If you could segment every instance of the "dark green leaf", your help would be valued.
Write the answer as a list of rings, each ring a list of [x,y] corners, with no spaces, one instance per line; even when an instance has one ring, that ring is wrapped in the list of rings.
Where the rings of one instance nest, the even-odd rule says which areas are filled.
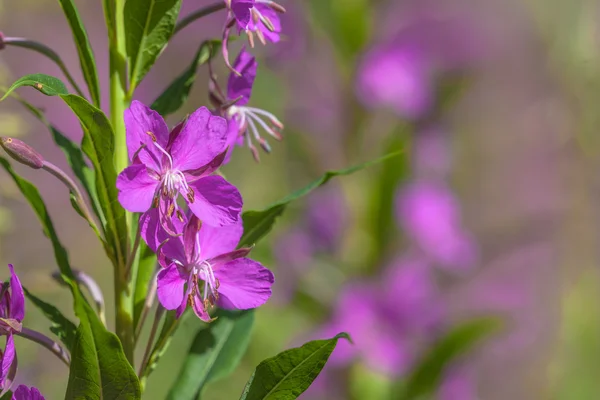
[[[283,212],[289,203],[306,195],[315,189],[325,184],[334,177],[348,175],[382,162],[388,160],[401,154],[401,152],[396,152],[368,162],[345,169],[336,171],[329,171],[305,187],[294,192],[263,210],[259,211],[247,211],[243,213],[244,234],[239,243],[240,247],[253,245],[270,232],[276,220]]]
[[[50,320],[51,324],[50,331],[56,335],[70,352],[72,350],[72,346],[74,342],[76,329],[77,329],[76,325],[67,318],[54,306],[45,302],[29,292],[26,288],[23,288],[26,297]]]
[[[68,94],[67,88],[62,81],[54,77],[42,74],[34,74],[28,75],[22,77],[13,83],[0,100],[1,101],[5,99],[12,92],[16,89],[23,86],[30,86],[44,94],[51,96]]]
[[[444,370],[451,362],[473,350],[475,346],[494,333],[498,332],[501,327],[500,321],[495,318],[478,318],[460,325],[449,332],[434,345],[412,372],[406,383],[399,386],[397,394],[394,398],[407,400],[424,397],[433,394],[438,387],[442,379]]]
[[[250,339],[250,334],[254,319],[254,311],[250,310],[238,312],[231,312],[220,310],[216,313],[217,320],[198,332],[193,342],[176,381],[171,388],[168,398],[174,400],[195,399],[201,397],[202,391],[209,382],[224,378],[234,371],[247,349]]]
[[[179,325],[188,313],[185,313],[178,319],[175,311],[168,311],[166,314],[161,331],[149,358],[148,365],[142,379],[150,375],[156,367],[157,363],[167,350],[174,335]]]
[[[198,66],[204,64],[216,54],[216,50],[222,41],[216,40],[209,40],[203,42],[200,46],[190,66],[170,84],[170,85],[152,104],[151,108],[156,111],[164,117],[177,111],[184,103],[188,97],[196,78],[196,73]]]
[[[116,184],[116,173],[113,162],[114,146],[114,133],[108,119],[101,110],[95,107],[81,97],[76,95],[63,93],[59,90],[64,88],[64,84],[56,78],[44,75],[30,75],[21,78],[11,86],[3,98],[15,89],[22,86],[31,86],[35,87],[43,80],[52,90],[40,90],[46,95],[59,95],[72,110],[78,118],[83,129],[84,135],[81,148],[91,161],[96,173],[95,180],[95,186],[101,210],[105,218],[104,232],[108,243],[112,249],[111,258],[115,264],[125,265],[126,259],[125,253],[127,248],[128,234],[125,217],[125,211],[118,202]]]
[[[71,29],[79,57],[81,68],[93,102],[96,106],[100,106],[100,90],[98,77],[95,60],[91,46],[89,42],[86,30],[81,20],[73,0],[59,0],[61,6],[64,12]]]
[[[116,336],[105,328],[89,305],[81,304],[79,315],[81,322],[77,330],[72,352],[69,378],[65,399],[107,399],[132,400],[141,398],[141,392],[138,379],[133,369],[125,357],[121,344]]]
[[[127,57],[129,62],[130,95],[138,85],[154,63],[167,44],[173,32],[180,9],[182,0],[127,0],[124,9],[124,20],[126,40]]]
[[[5,394],[0,397],[0,400],[12,400],[12,398],[13,392],[10,390],[5,393]]]
[[[287,350],[274,357],[262,361],[257,367],[247,383],[240,400],[290,400],[295,399],[307,389],[318,376],[334,349],[339,339],[351,340],[346,333],[341,333],[330,339],[326,340],[317,340],[309,342],[300,347]]]

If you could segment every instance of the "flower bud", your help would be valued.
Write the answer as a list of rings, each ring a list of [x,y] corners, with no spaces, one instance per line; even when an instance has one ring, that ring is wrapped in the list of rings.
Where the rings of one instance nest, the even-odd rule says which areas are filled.
[[[44,166],[44,160],[40,154],[27,144],[17,139],[12,138],[0,137],[0,144],[7,154],[17,161],[30,167],[38,170]]]

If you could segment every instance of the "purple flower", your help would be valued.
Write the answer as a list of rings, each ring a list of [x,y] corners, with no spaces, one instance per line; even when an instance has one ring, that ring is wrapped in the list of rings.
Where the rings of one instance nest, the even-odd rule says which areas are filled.
[[[246,32],[250,46],[254,47],[255,42],[254,37],[255,35],[261,43],[265,44],[269,41],[274,43],[280,41],[281,23],[278,13],[284,13],[285,9],[276,2],[269,0],[225,0],[229,13],[223,32],[222,50],[226,65],[234,73],[238,74],[238,70],[229,63],[228,45],[231,28],[236,24],[239,32]]]
[[[16,332],[20,332],[22,328],[22,321],[24,317],[25,309],[25,302],[23,289],[19,279],[15,272],[12,264],[8,265],[11,275],[10,282],[4,284],[0,290],[0,335],[11,335]]]
[[[348,219],[348,213],[343,194],[339,186],[330,186],[317,191],[309,197],[307,215],[308,230],[313,242],[313,245],[316,249],[332,253],[337,249],[341,241]]]
[[[252,141],[256,140],[266,153],[271,153],[271,148],[268,142],[260,136],[259,130],[260,128],[276,139],[281,140],[280,130],[284,128],[283,124],[270,112],[247,105],[250,99],[258,65],[255,58],[243,47],[234,63],[234,67],[240,74],[230,73],[227,90],[227,99],[223,100],[222,104],[231,104],[225,107],[224,115],[229,122],[229,130],[227,143],[231,152],[235,144],[241,145],[245,142],[250,149],[256,161],[259,162],[259,154]]]
[[[33,387],[30,388],[24,385],[19,385],[12,395],[12,400],[45,400],[45,399],[37,388]]]
[[[11,386],[17,371],[17,363],[16,352],[12,333],[6,336],[6,345],[4,351],[0,351],[0,389],[5,390],[9,389]]]
[[[187,223],[183,224],[175,218],[174,223],[179,236],[168,238],[167,234],[156,222],[156,209],[141,217],[142,235],[151,249],[159,253],[159,260],[163,268],[159,274],[157,294],[162,305],[169,310],[176,310],[179,317],[188,305],[192,307],[197,316],[204,321],[210,321],[209,308],[214,305],[227,309],[248,309],[255,308],[265,303],[271,295],[271,287],[274,281],[274,275],[259,263],[245,257],[250,252],[250,248],[235,249],[243,233],[243,228],[241,218],[237,223],[222,227],[214,227],[203,225],[195,215],[191,214]]]
[[[471,371],[466,370],[464,367],[457,367],[451,366],[445,374],[444,378],[438,390],[438,398],[441,400],[475,400],[479,398]]]
[[[125,121],[129,156],[133,164],[122,171],[118,177],[119,200],[124,208],[132,212],[146,212],[152,207],[159,207],[161,221],[170,221],[173,214],[182,219],[182,213],[177,204],[177,198],[179,194],[183,196],[192,212],[207,225],[220,226],[233,223],[238,219],[242,206],[242,199],[237,189],[220,176],[211,175],[222,163],[226,153],[228,127],[227,123],[223,118],[212,115],[208,109],[203,107],[194,112],[185,122],[179,125],[170,133],[164,120],[159,114],[138,101],[133,101],[131,107],[125,111]]]
[[[343,291],[331,322],[326,326],[321,336],[326,337],[341,331],[347,331],[351,336],[355,344],[339,343],[330,359],[332,366],[346,365],[356,359],[362,360],[368,367],[393,377],[401,376],[409,370],[413,363],[418,350],[418,344],[432,334],[441,321],[442,311],[436,296],[436,290],[426,265],[422,261],[412,260],[401,260],[387,271],[380,282],[361,282],[347,285]]]
[[[452,193],[442,182],[434,181],[417,181],[401,189],[397,198],[397,214],[400,224],[424,254],[442,267],[453,269],[463,269],[471,267],[474,263],[476,258],[476,250],[472,237],[461,227],[461,217],[459,205]]]

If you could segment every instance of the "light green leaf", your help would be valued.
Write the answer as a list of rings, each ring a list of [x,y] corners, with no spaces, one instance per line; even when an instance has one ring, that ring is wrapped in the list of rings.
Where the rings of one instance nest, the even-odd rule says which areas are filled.
[[[100,106],[100,89],[95,60],[91,46],[89,42],[86,30],[81,20],[73,0],[59,0],[61,6],[72,31],[73,36],[79,57],[82,72],[93,102],[96,106]]]
[[[168,399],[177,400],[193,399],[200,398],[203,390],[208,383],[225,377],[234,371],[247,349],[250,339],[250,335],[254,320],[254,310],[235,312],[219,310],[216,316],[217,320],[198,332],[191,346],[177,379],[169,392]]]
[[[305,187],[294,192],[263,210],[257,211],[247,211],[242,214],[244,229],[244,233],[239,244],[240,247],[252,245],[259,241],[263,237],[270,232],[277,218],[282,214],[289,203],[302,197],[308,194],[315,189],[325,184],[334,177],[348,175],[398,156],[402,152],[396,152],[368,162],[345,169],[336,171],[329,171]]]
[[[462,324],[454,328],[432,346],[428,352],[413,370],[406,383],[400,385],[397,389],[397,394],[394,398],[407,400],[425,397],[433,394],[438,387],[442,379],[444,370],[448,367],[451,362],[471,351],[485,339],[499,331],[502,325],[500,319],[487,317],[475,319]]]
[[[127,360],[123,352],[122,346],[116,335],[106,329],[99,320],[96,314],[87,303],[80,305],[78,315],[81,322],[77,330],[71,356],[71,363],[68,384],[65,399],[98,399],[132,400],[141,399],[141,391],[138,379],[133,369]]]
[[[127,55],[129,63],[129,79],[130,85],[129,94],[131,94],[147,73],[167,44],[173,32],[181,6],[182,0],[127,0],[124,9],[124,19]]]
[[[168,88],[154,101],[151,108],[156,111],[164,117],[177,111],[184,103],[188,97],[196,78],[196,73],[198,66],[204,64],[216,54],[216,49],[220,46],[221,40],[209,40],[203,42],[200,46],[192,62],[188,68],[172,82]]]
[[[76,325],[66,317],[54,306],[45,302],[36,296],[32,294],[24,287],[22,287],[27,298],[50,320],[51,324],[50,331],[56,335],[66,347],[70,352],[75,339]]]
[[[317,340],[309,342],[300,347],[287,350],[274,357],[262,361],[257,367],[247,383],[239,400],[290,400],[298,398],[312,383],[318,376],[336,346],[339,339],[351,340],[346,333],[341,333],[330,339],[326,340]]]
[[[5,99],[16,89],[23,86],[29,86],[34,88],[44,94],[49,96],[62,95],[68,94],[67,88],[60,79],[48,75],[40,74],[25,75],[13,83],[0,100],[1,101]]]

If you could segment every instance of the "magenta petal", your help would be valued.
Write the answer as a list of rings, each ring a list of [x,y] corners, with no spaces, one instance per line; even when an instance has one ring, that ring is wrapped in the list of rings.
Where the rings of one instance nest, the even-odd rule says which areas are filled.
[[[10,271],[11,275],[10,284],[11,293],[10,298],[10,311],[9,318],[12,318],[21,321],[23,320],[25,311],[25,301],[23,289],[19,279],[15,272],[12,264],[8,264]]]
[[[170,259],[175,259],[183,262],[186,260],[185,253],[183,249],[182,240],[181,236],[170,236],[160,224],[159,210],[156,208],[152,208],[140,217],[140,232],[141,236],[152,251],[156,253],[160,246],[160,255]],[[183,225],[176,217],[170,218],[177,234],[183,232]]]
[[[184,127],[174,141],[171,148],[171,154],[173,158],[173,168],[181,171],[194,170],[200,168],[209,163],[216,157],[225,150],[228,130],[226,120],[221,117],[213,116],[211,112],[205,107],[201,107],[192,114],[187,120]]]
[[[249,309],[258,307],[265,303],[271,295],[271,287],[274,282],[274,277],[271,271],[264,267],[259,263],[250,259],[242,258],[230,262],[222,266],[214,271],[215,277],[219,280],[220,284],[218,291],[220,295],[218,305],[223,308],[230,309]]]
[[[204,304],[202,300],[197,293],[193,300],[192,307],[194,312],[198,318],[205,322],[210,322],[211,318],[207,311],[204,308]]]
[[[5,350],[0,363],[0,385],[4,390],[6,387],[5,382],[16,356],[13,336],[9,334],[7,337]]]
[[[232,251],[236,248],[243,233],[243,222],[239,218],[236,222],[222,227],[216,227],[204,225],[200,231],[199,236],[200,249],[202,249],[202,257],[205,259],[209,259]]]
[[[130,160],[133,160],[133,155],[139,150],[142,145],[146,145],[146,150],[139,153],[140,160],[146,165],[156,170],[160,170],[156,160],[162,160],[163,154],[156,147],[153,143],[152,136],[147,132],[151,132],[156,139],[156,143],[164,148],[167,146],[169,135],[169,130],[164,120],[156,111],[152,110],[141,102],[134,100],[129,108],[125,111],[124,116],[126,131],[126,141]]]
[[[122,206],[127,210],[131,212],[145,212],[151,207],[155,192],[159,182],[150,176],[145,165],[138,164],[127,167],[121,172],[117,178],[116,186],[119,191],[118,199]]]
[[[177,309],[181,304],[184,298],[184,287],[186,279],[182,277],[176,265],[172,264],[171,266],[160,271],[157,280],[157,295],[160,302],[166,310],[171,310]]]
[[[241,74],[241,76],[233,73],[231,73],[228,80],[227,94],[228,100],[234,100],[241,96],[241,99],[235,104],[238,106],[242,106],[247,104],[251,96],[253,84],[256,76],[258,64],[253,56],[243,47],[233,65],[233,68]]]
[[[195,198],[194,202],[188,204],[191,210],[204,224],[212,226],[224,226],[236,222],[239,218],[242,207],[242,198],[237,188],[229,183],[223,178],[219,176],[209,176],[200,179],[190,184],[195,193]]]
[[[38,389],[34,387],[29,388],[24,385],[19,385],[17,389],[14,391],[13,395],[12,400],[45,400]]]

